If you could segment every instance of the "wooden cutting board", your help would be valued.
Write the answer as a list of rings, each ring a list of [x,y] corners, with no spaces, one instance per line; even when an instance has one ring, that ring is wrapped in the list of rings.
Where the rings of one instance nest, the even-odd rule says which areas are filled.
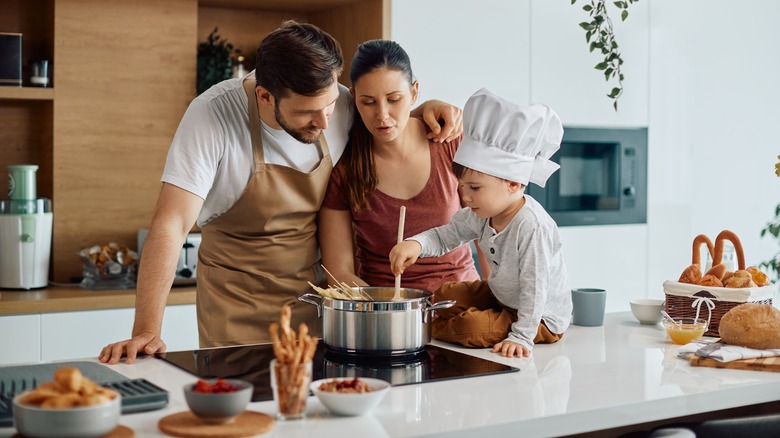
[[[776,372],[780,372],[780,357],[770,357],[738,360],[727,362],[721,362],[714,359],[702,357],[693,354],[690,356],[691,366],[737,369]]]

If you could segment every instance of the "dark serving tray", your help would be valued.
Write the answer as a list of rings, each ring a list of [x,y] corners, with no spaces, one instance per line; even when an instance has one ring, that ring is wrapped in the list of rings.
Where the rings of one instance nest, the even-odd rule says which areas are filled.
[[[53,380],[53,371],[66,366],[79,368],[82,374],[102,386],[113,389],[122,395],[121,405],[123,414],[161,409],[167,405],[169,400],[168,392],[151,383],[145,379],[129,379],[101,364],[90,362],[64,362],[21,366],[0,367],[0,427],[8,427],[13,425],[12,402],[13,396],[36,387],[41,383]]]

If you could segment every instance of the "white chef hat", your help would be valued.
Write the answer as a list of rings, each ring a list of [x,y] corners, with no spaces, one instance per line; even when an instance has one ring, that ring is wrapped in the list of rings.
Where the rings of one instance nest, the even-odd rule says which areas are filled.
[[[527,185],[532,182],[544,188],[547,180],[560,166],[548,159],[559,149],[563,133],[563,127],[557,114],[550,108],[542,104],[535,104],[528,106],[520,106],[504,99],[483,88],[470,97],[464,106],[464,137],[454,157],[454,161],[468,168],[497,177]]]

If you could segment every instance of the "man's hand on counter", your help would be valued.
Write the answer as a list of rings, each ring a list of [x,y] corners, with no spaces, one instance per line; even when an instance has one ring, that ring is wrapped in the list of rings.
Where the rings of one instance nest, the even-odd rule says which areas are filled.
[[[102,349],[98,358],[101,363],[115,364],[119,363],[122,356],[126,357],[125,364],[132,364],[139,353],[149,355],[157,353],[165,353],[167,346],[158,335],[150,334],[140,334],[135,336],[131,339],[107,345]]]

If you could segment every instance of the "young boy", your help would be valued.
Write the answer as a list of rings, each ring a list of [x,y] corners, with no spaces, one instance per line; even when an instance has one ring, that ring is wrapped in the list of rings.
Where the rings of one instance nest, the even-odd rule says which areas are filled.
[[[449,224],[425,231],[396,245],[390,252],[391,268],[396,276],[420,257],[439,256],[475,239],[488,261],[491,271],[486,281],[444,283],[434,294],[436,300],[456,300],[456,306],[438,311],[438,317],[432,321],[433,336],[437,339],[472,347],[493,347],[493,351],[505,357],[528,357],[535,343],[554,343],[561,339],[570,322],[572,310],[570,290],[557,225],[538,202],[523,192],[530,181],[543,187],[550,175],[560,167],[548,159],[560,146],[563,130],[560,120],[551,109],[543,105],[519,106],[482,89],[469,98],[464,109],[464,138],[454,157],[453,170],[459,181],[465,207],[454,214]]]

